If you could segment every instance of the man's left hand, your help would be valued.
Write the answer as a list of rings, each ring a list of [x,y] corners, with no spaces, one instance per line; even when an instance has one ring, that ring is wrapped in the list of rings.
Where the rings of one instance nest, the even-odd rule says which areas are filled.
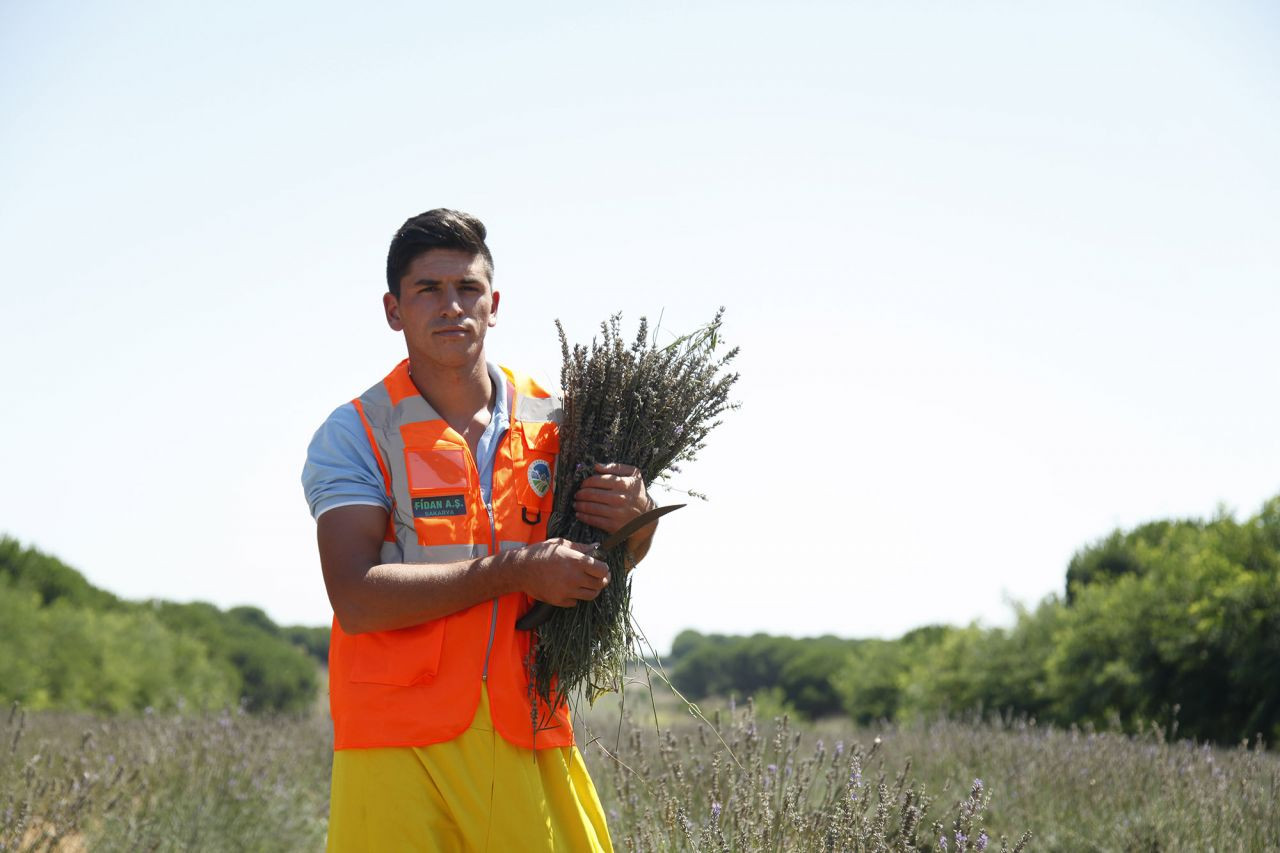
[[[614,463],[598,464],[594,466],[595,473],[584,481],[575,495],[574,506],[577,518],[607,534],[613,533],[629,521],[652,508],[654,504],[648,495],[638,469],[630,465]],[[633,549],[651,537],[656,526],[656,522],[631,535],[628,540]]]

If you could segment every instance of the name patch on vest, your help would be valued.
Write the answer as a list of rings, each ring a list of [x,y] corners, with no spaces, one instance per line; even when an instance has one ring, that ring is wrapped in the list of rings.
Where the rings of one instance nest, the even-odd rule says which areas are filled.
[[[451,495],[427,497],[413,497],[412,502],[413,514],[415,518],[424,518],[467,515],[465,495],[459,494]]]

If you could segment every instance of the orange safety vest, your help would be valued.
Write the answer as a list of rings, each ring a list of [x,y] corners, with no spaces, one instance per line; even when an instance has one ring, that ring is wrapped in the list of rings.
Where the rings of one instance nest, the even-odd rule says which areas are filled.
[[[383,563],[431,563],[472,559],[544,540],[552,504],[561,402],[528,378],[503,368],[510,423],[495,455],[490,508],[482,502],[477,467],[465,441],[435,412],[413,384],[406,359],[379,383],[353,401],[378,461],[392,507],[380,558]],[[482,681],[487,685],[494,727],[504,738],[518,746],[544,748],[574,743],[567,706],[561,704],[552,715],[540,699],[535,714],[527,670],[532,635],[513,626],[533,602],[529,595],[518,591],[416,626],[351,635],[333,620],[330,650],[330,706],[335,729],[335,749],[428,745],[453,739],[469,727],[478,706]]]

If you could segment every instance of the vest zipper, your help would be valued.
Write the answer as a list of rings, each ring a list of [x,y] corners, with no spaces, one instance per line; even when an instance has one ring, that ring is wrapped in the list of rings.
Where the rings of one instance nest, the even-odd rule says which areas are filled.
[[[494,597],[491,614],[491,621],[488,642],[485,653],[482,675],[482,681],[487,681],[487,672],[491,651],[495,636],[498,611],[499,599]],[[495,524],[492,503],[492,499],[485,506],[488,516],[490,527],[491,537],[489,549],[491,555],[497,553],[496,524]]]

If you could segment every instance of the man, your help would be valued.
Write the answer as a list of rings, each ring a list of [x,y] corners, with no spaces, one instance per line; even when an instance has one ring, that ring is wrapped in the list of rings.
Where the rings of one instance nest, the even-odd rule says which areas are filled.
[[[500,294],[492,288],[493,264],[482,222],[464,213],[439,208],[409,219],[394,236],[388,256],[384,309],[388,326],[404,335],[409,357],[380,382],[333,413],[312,439],[302,479],[316,524],[322,571],[334,613],[330,658],[330,694],[335,733],[329,836],[329,850],[611,850],[598,798],[575,746],[566,707],[549,709],[532,695],[526,676],[530,637],[513,626],[535,599],[566,607],[595,598],[610,580],[607,566],[593,557],[593,545],[546,538],[560,411],[557,399],[527,377],[486,360],[485,335],[497,322]],[[603,465],[574,494],[577,517],[609,534],[651,506],[639,473],[629,465]],[[635,534],[628,543],[637,560],[646,551],[653,527]]]

